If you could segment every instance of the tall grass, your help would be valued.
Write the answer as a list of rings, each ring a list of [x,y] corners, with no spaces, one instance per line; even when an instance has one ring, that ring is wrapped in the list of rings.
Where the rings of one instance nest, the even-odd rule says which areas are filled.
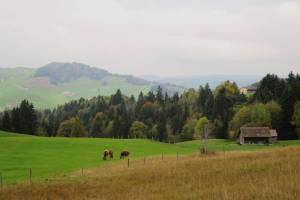
[[[197,155],[187,156],[182,156],[177,160],[177,156],[165,156],[163,160],[159,157],[146,158],[145,164],[143,159],[132,161],[128,169],[126,160],[120,163],[101,167],[84,171],[83,177],[81,171],[73,173],[67,177],[50,181],[47,183],[36,183],[32,185],[27,184],[12,186],[5,186],[0,192],[0,199],[104,199],[108,200],[119,199],[153,199],[157,200],[164,199],[193,199],[197,200],[201,199],[232,200],[271,200],[280,199],[285,200],[300,199],[300,147],[286,147],[269,150],[244,152],[233,152],[219,153],[202,156]]]

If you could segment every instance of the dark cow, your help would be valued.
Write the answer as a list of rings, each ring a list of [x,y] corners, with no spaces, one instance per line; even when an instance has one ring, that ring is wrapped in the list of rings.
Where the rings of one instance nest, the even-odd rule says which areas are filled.
[[[120,159],[124,158],[129,156],[130,152],[126,150],[125,150],[121,152],[120,155]]]
[[[103,155],[103,160],[106,160],[107,158],[108,157],[112,159],[113,157],[113,151],[111,150],[104,150]]]

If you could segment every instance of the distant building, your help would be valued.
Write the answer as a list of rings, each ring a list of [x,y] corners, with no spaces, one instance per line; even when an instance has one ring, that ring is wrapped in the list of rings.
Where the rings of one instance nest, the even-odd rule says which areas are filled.
[[[273,129],[271,129],[267,127],[241,127],[240,130],[239,134],[237,138],[237,142],[240,144],[272,144],[277,142],[277,131]]]
[[[250,87],[244,87],[240,88],[240,93],[245,94],[243,95],[251,94],[255,93],[257,89],[257,88],[253,86],[248,86]]]
[[[240,88],[240,93],[246,95],[248,92],[247,88],[243,87],[244,88]]]

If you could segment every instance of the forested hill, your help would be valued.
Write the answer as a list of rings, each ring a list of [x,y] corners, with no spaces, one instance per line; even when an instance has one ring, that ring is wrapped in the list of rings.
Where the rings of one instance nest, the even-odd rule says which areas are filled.
[[[24,98],[34,103],[35,107],[40,108],[52,108],[65,103],[71,100],[82,98],[88,98],[99,95],[108,96],[113,94],[119,89],[128,96],[133,95],[137,97],[140,91],[146,93],[152,90],[156,90],[159,83],[148,81],[129,75],[125,75],[113,74],[103,69],[92,67],[88,65],[74,62],[70,63],[65,63],[53,62],[37,69],[27,68],[0,68],[0,110],[13,107],[20,103]],[[167,84],[160,84],[164,91],[168,91],[168,93],[181,92],[185,89],[178,86]]]
[[[82,77],[87,77],[91,79],[98,80],[100,80],[107,76],[112,75],[108,71],[98,68],[87,66],[89,65],[74,62],[72,63],[64,63],[52,62],[42,67],[37,70],[34,76],[37,77],[48,77],[52,83],[56,84],[63,83],[71,81],[78,79]]]
[[[42,67],[37,70],[34,76],[37,77],[46,77],[54,84],[59,84],[68,82],[76,80],[82,78],[88,78],[92,80],[102,80],[107,77],[112,76],[123,78],[127,81],[125,82],[131,83],[135,85],[150,85],[154,83],[143,79],[128,75],[123,75],[113,74],[104,69],[93,67],[90,66],[85,64],[73,62],[71,63],[66,63],[52,62]]]

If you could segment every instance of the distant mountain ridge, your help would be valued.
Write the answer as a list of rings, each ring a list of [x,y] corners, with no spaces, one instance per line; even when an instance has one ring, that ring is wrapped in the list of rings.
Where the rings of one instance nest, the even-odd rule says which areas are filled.
[[[113,74],[103,69],[76,62],[68,63],[57,62],[53,62],[48,64],[37,69],[36,73],[33,75],[36,77],[47,77],[52,84],[61,84],[80,79],[81,78],[87,78],[100,81],[105,79],[107,77],[112,76],[124,79],[128,83],[136,85],[152,85],[151,90],[156,90],[159,85],[162,87],[164,92],[174,93],[175,92],[179,92],[185,88],[181,86],[175,84],[163,83],[155,81],[151,81],[141,78],[130,75]],[[105,83],[105,81],[102,82]]]
[[[145,75],[140,77],[149,81],[153,81],[172,84],[179,85],[183,86],[187,88],[194,88],[198,89],[200,85],[204,86],[207,82],[209,84],[211,88],[214,88],[221,83],[227,80],[234,81],[240,87],[242,87],[247,86],[259,81],[262,77],[263,76],[253,75],[225,75],[220,74],[222,75],[200,75],[186,76],[164,77],[149,75]]]
[[[129,75],[125,75],[113,74],[103,69],[95,67],[92,67],[88,65],[80,63],[75,62],[69,63],[53,62],[39,68],[36,72],[34,76],[37,77],[48,77],[51,82],[51,83],[56,84],[64,83],[79,79],[80,78],[84,77],[95,80],[101,80],[106,77],[109,76],[117,76],[125,78],[127,82],[134,84],[143,85],[151,84],[151,81],[148,81],[141,78],[136,77]]]

